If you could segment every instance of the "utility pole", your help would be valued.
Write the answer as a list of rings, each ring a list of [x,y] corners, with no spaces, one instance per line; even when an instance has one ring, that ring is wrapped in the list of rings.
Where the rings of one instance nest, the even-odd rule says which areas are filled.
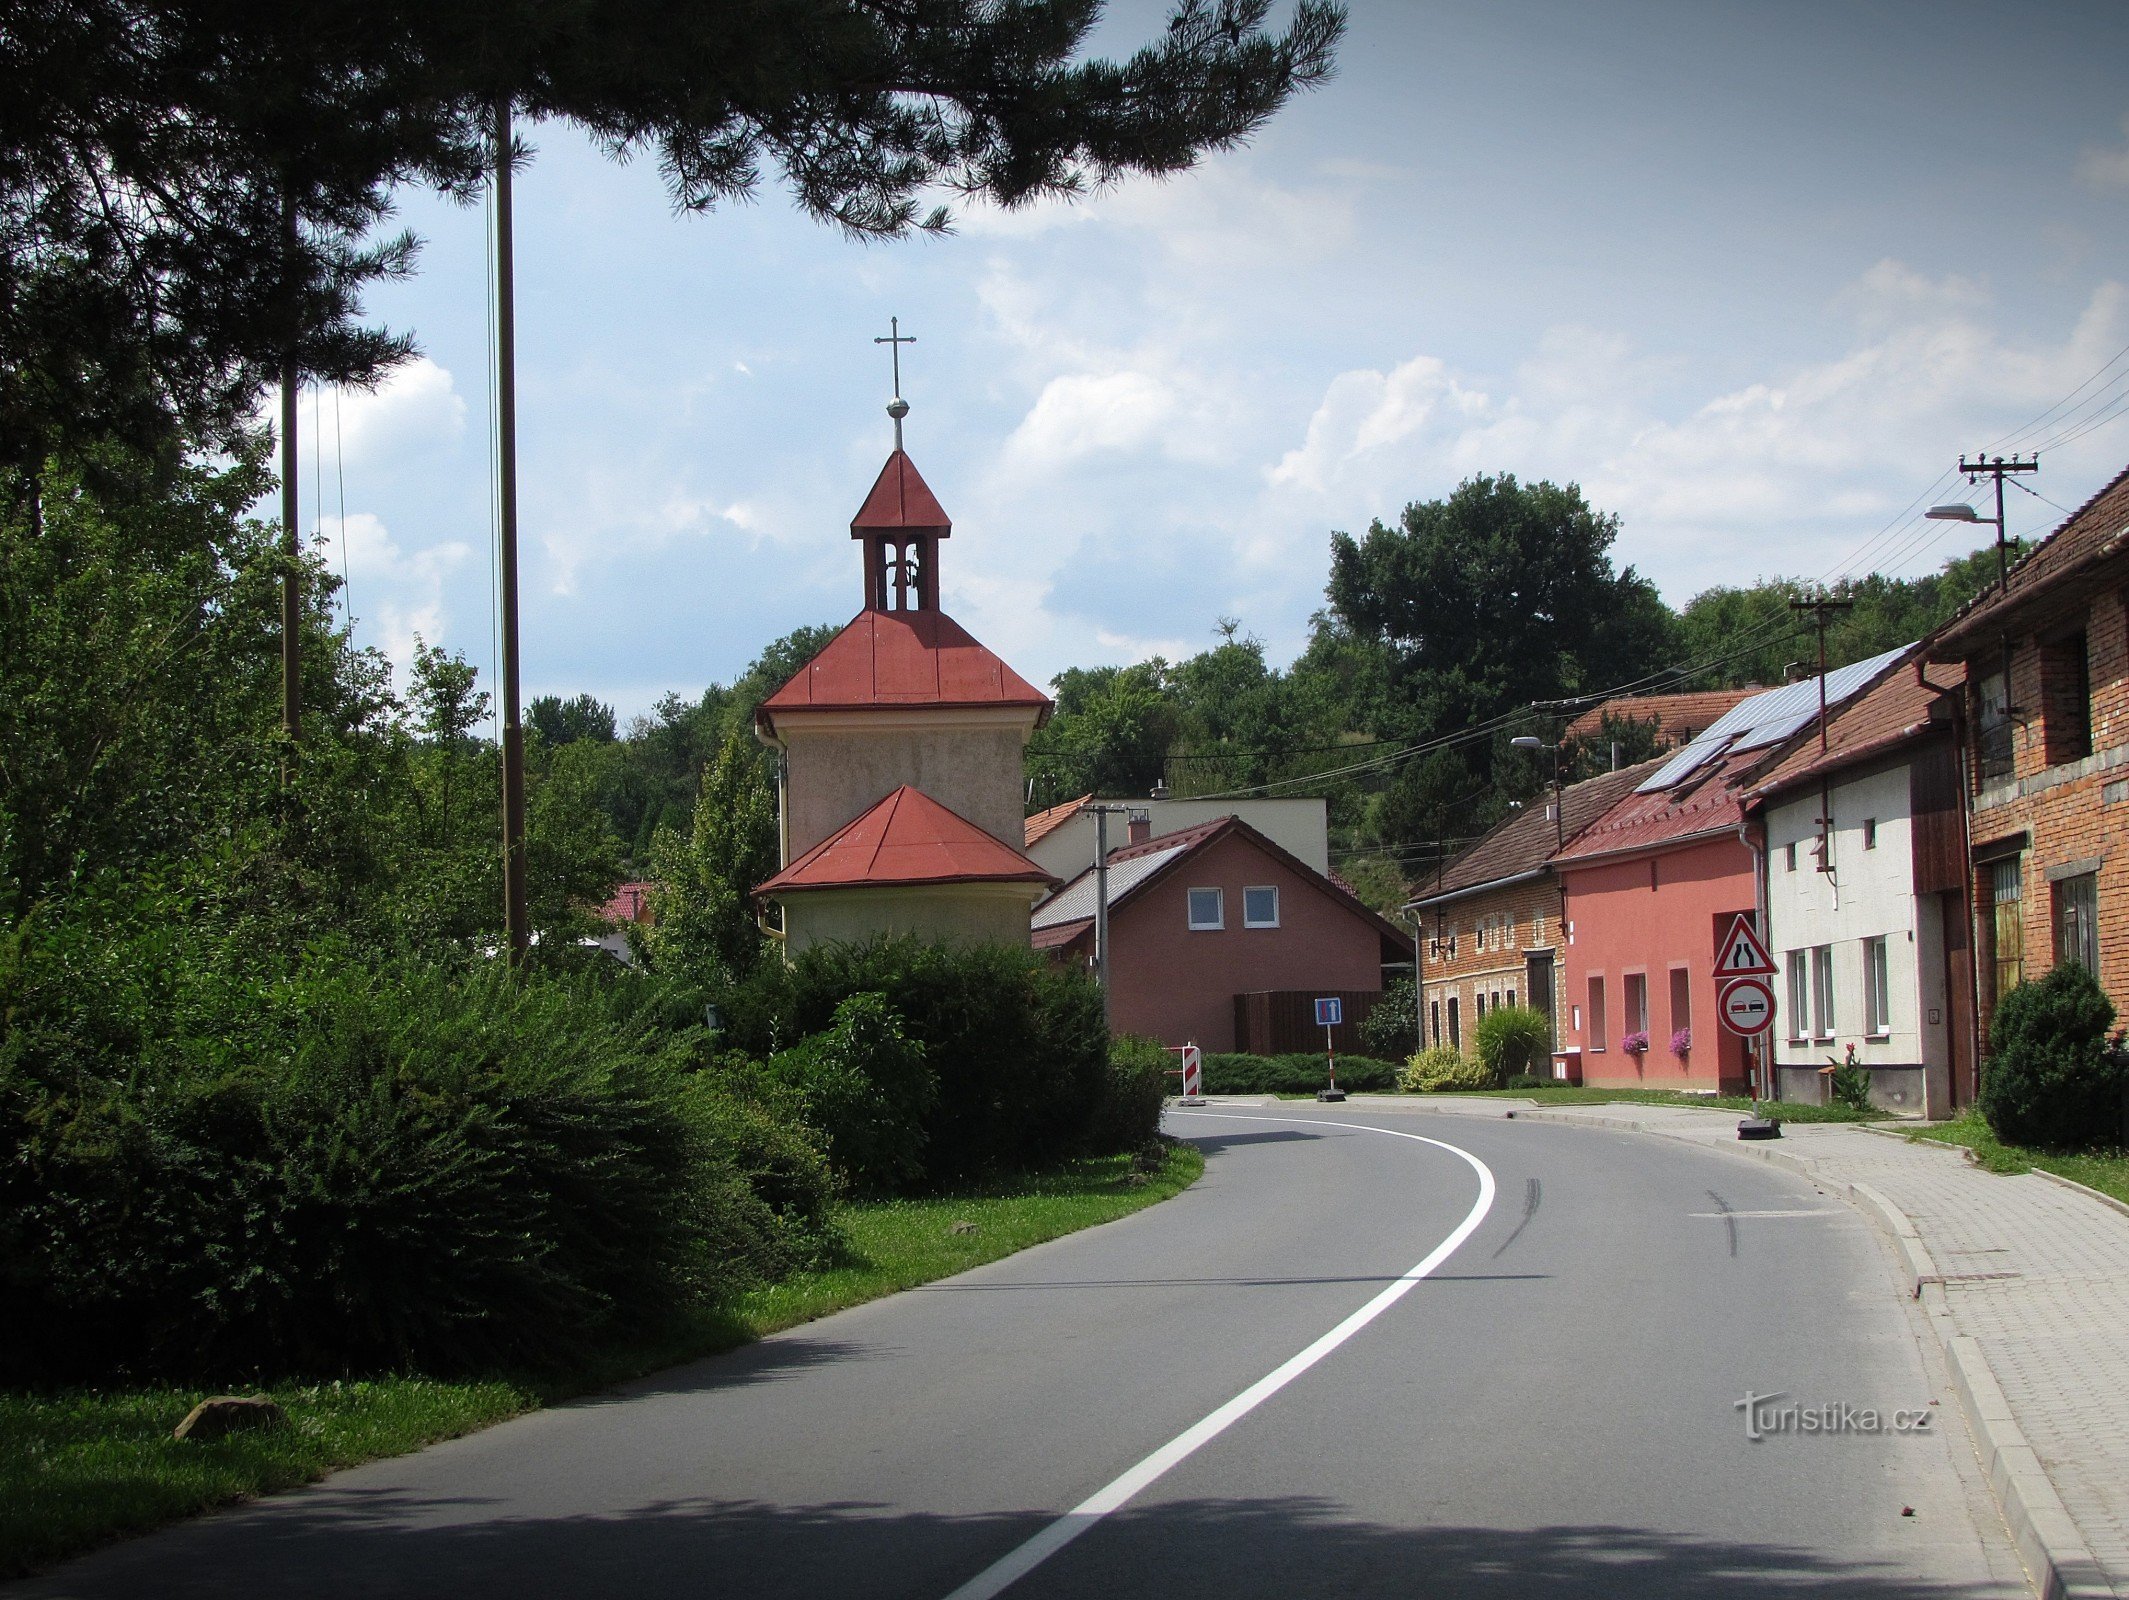
[[[493,118],[496,144],[495,199],[496,205],[497,411],[500,536],[500,639],[503,710],[502,749],[505,912],[511,963],[521,963],[530,945],[529,908],[526,880],[524,755],[519,683],[516,419],[514,361],[514,280],[511,169],[512,142],[509,100],[498,100]]]
[[[1094,869],[1095,885],[1095,977],[1101,992],[1105,1024],[1109,1014],[1109,981],[1110,935],[1108,882],[1108,819],[1110,815],[1127,813],[1134,808],[1119,804],[1094,803],[1082,808],[1095,816],[1097,835]]]
[[[1809,613],[1814,619],[1817,637],[1818,675],[1818,718],[1820,749],[1823,756],[1828,749],[1827,714],[1827,658],[1826,635],[1829,617],[1853,610],[1853,600],[1832,598],[1821,592],[1812,598],[1791,600],[1790,609],[1798,614]]]
[[[286,743],[281,770],[283,787],[292,779],[295,747],[300,737],[300,560],[298,489],[299,458],[297,433],[299,376],[297,343],[301,313],[296,291],[299,243],[295,200],[292,188],[283,185],[283,239],[288,290],[287,325],[280,378],[281,398],[281,493],[283,574],[281,603],[281,732]]]
[[[2007,460],[2000,455],[1986,458],[1977,454],[1971,461],[1962,454],[1958,469],[1966,475],[1970,486],[1986,475],[1994,480],[1996,545],[1999,574],[1999,591],[2007,590],[2008,562],[2005,528],[2004,479],[2006,475],[2039,471],[2037,455],[2027,460],[2016,454]]]

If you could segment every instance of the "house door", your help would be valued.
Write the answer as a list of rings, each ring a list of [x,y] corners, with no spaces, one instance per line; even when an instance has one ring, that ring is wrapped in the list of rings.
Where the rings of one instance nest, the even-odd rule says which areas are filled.
[[[1528,1005],[1544,1014],[1550,1026],[1555,1048],[1558,1046],[1558,1033],[1554,999],[1554,957],[1552,951],[1527,953],[1526,958],[1526,993]]]
[[[1939,894],[1945,965],[1946,1027],[1951,1100],[1954,1107],[1972,1106],[1977,1098],[1975,1054],[1974,976],[1966,897],[1956,890]]]

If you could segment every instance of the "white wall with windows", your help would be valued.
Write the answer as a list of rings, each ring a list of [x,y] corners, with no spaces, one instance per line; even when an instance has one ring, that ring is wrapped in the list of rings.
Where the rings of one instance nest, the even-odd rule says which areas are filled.
[[[1856,1059],[1873,1068],[1916,1070],[1915,1092],[1938,1104],[1949,1089],[1946,975],[1939,901],[1914,894],[1909,772],[1902,760],[1841,774],[1824,792],[1813,786],[1767,808],[1767,914],[1770,949],[1777,964],[1774,1051],[1777,1063],[1789,1069],[1817,1069],[1855,1049]]]

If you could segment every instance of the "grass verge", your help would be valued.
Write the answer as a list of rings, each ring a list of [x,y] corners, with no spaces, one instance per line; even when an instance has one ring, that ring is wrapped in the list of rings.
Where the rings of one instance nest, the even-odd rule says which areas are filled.
[[[723,1350],[857,1304],[960,1272],[1056,1237],[1123,1216],[1178,1193],[1202,1174],[1203,1156],[1189,1145],[1170,1145],[1160,1171],[1134,1175],[1129,1157],[1100,1158],[983,1191],[947,1197],[848,1206],[837,1217],[847,1242],[836,1264],[761,1288],[643,1344],[610,1352],[588,1368],[560,1376],[449,1382],[411,1376],[243,1389],[270,1394],[289,1416],[291,1427],[201,1443],[174,1441],[171,1430],[208,1389],[156,1387],[0,1394],[0,1581],[58,1559],[225,1503],[293,1487],[335,1470],[465,1434],[548,1403]]]
[[[1978,1163],[1991,1172],[2018,1175],[2035,1167],[2067,1178],[2129,1203],[2129,1153],[2060,1155],[2002,1143],[1976,1111],[1970,1110],[1957,1119],[1911,1130],[1908,1137],[1960,1145],[1972,1150]]]

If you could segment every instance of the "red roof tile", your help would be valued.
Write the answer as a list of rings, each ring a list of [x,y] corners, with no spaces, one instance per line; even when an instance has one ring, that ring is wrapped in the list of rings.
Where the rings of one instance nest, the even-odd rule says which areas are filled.
[[[1091,793],[1035,813],[1024,820],[1024,847],[1030,848],[1070,820],[1093,797]]]
[[[757,711],[757,725],[772,725],[775,714],[794,711],[921,706],[1027,706],[1046,713],[1052,702],[945,614],[933,611],[887,612],[863,610]]]
[[[1712,833],[1736,831],[1742,820],[1740,780],[1766,761],[1767,751],[1757,749],[1713,759],[1672,789],[1628,795],[1570,841],[1551,859],[1558,865],[1572,865],[1583,860],[1673,844]]]
[[[602,920],[611,923],[649,921],[649,898],[654,886],[646,880],[617,884],[614,894],[601,908],[598,914]]]
[[[1509,815],[1445,865],[1437,882],[1415,891],[1413,903],[1423,905],[1464,895],[1505,880],[1532,876],[1543,870],[1558,849],[1561,836],[1573,840],[1585,827],[1604,818],[1642,780],[1652,775],[1662,763],[1661,758],[1564,786],[1560,823],[1547,815],[1551,794]]]
[[[1024,882],[1047,885],[1057,881],[1044,868],[915,788],[903,785],[755,889],[755,895],[767,896],[827,888],[973,882]]]
[[[899,448],[891,454],[851,526],[853,539],[878,531],[909,531],[932,532],[943,538],[950,535],[951,521],[909,457]]]
[[[1683,744],[1759,689],[1755,687],[1609,698],[1587,709],[1567,725],[1562,738],[1573,739],[1599,736],[1604,719],[1655,723],[1660,736]]]

